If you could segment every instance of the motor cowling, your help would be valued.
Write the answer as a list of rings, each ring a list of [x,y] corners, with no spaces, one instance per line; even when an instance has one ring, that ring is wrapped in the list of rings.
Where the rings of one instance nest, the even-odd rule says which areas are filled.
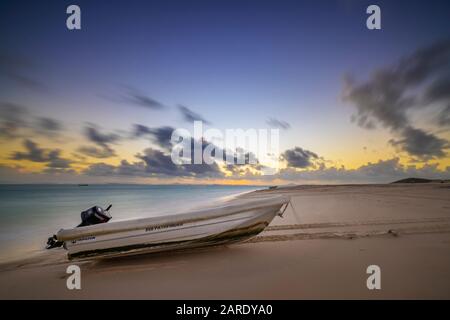
[[[88,209],[82,212],[81,213],[81,218],[82,222],[77,226],[79,227],[105,223],[109,221],[112,218],[108,211],[111,207],[111,205],[110,204],[106,210],[105,210],[99,206],[95,206]]]

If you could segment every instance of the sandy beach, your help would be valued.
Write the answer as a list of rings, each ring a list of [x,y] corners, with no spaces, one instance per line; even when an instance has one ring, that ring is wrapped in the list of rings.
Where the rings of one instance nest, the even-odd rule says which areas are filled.
[[[253,192],[243,196],[255,198],[277,194],[290,195],[293,206],[287,209],[283,218],[276,218],[264,232],[247,242],[229,246],[215,247],[179,252],[108,259],[68,262],[64,250],[51,251],[19,261],[10,262],[0,265],[0,299],[7,299],[354,299],[415,299],[450,299],[450,183],[427,183],[419,184],[313,186],[294,186]],[[66,266],[75,263],[81,267],[82,290],[66,289]],[[377,264],[381,270],[381,290],[368,290],[366,267]]]

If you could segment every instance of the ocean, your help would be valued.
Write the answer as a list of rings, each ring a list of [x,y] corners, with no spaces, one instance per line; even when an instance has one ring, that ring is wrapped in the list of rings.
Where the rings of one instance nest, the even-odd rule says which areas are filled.
[[[112,203],[110,212],[114,221],[174,214],[218,202],[242,193],[264,188],[260,186],[190,185],[126,185],[116,184],[80,186],[76,185],[33,185],[0,185],[0,262],[17,259],[38,253],[44,250],[47,238],[62,228],[71,228],[76,226],[81,222],[80,212],[95,205],[105,208]]]

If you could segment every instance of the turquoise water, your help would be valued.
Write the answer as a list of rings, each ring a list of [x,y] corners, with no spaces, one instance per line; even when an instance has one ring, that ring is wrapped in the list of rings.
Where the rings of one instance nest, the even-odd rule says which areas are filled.
[[[251,186],[233,186],[155,185],[91,185],[87,186],[69,185],[0,185],[0,261],[24,257],[43,250],[48,236],[52,235],[62,228],[72,228],[80,223],[80,212],[95,205],[106,208],[108,204],[112,204],[111,213],[113,217],[113,221],[173,214],[219,201],[229,196],[262,188]]]

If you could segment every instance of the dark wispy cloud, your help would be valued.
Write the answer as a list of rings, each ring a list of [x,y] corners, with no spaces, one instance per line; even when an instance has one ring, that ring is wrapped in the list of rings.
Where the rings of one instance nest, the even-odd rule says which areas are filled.
[[[315,161],[319,159],[319,156],[313,152],[299,147],[295,147],[295,148],[287,150],[281,154],[281,159],[287,162],[288,167],[297,168],[307,168],[313,166]]]
[[[0,104],[0,137],[12,139],[13,138],[24,137],[34,135],[41,135],[54,138],[60,135],[64,129],[62,122],[53,118],[47,117],[34,116],[26,106],[5,102]]]
[[[201,121],[206,124],[211,124],[211,122],[207,120],[199,114],[193,111],[187,107],[182,105],[178,105],[178,108],[184,120],[187,122]]]
[[[153,134],[153,129],[144,125],[138,124],[134,124],[132,133],[133,137],[142,137]]]
[[[291,126],[288,122],[274,118],[270,117],[266,122],[268,125],[274,128],[284,129],[285,130],[291,128]]]
[[[446,154],[445,149],[448,145],[435,135],[422,129],[415,128],[408,116],[408,111],[419,108],[434,107],[445,113],[447,109],[442,109],[442,103],[448,106],[450,95],[449,79],[450,73],[450,40],[436,43],[427,47],[418,49],[412,54],[401,59],[396,63],[390,66],[376,70],[368,81],[359,83],[350,77],[346,77],[343,97],[345,101],[352,103],[355,107],[357,112],[353,116],[352,120],[362,127],[369,129],[373,129],[379,124],[389,129],[396,135],[400,137],[396,145],[400,147],[411,155],[419,158],[442,157]]]
[[[450,102],[450,74],[444,74],[444,75],[434,80],[426,89],[423,99],[424,102],[429,104],[438,102],[443,102],[446,104]]]
[[[438,125],[442,127],[450,127],[450,74],[437,79],[433,82],[430,85],[426,90],[424,97],[424,101],[429,104],[433,104],[441,108],[439,112],[435,118]]]
[[[21,129],[27,126],[26,117],[28,113],[26,108],[23,106],[11,103],[0,103],[0,137],[13,138],[20,136]]]
[[[26,150],[25,152],[15,152],[11,157],[11,159],[16,160],[28,160],[34,162],[45,162],[49,161],[49,159],[45,152],[45,150],[38,147],[38,145],[32,141],[27,139],[28,140],[24,140],[23,144]]]
[[[123,94],[121,95],[119,100],[123,102],[130,103],[137,106],[143,107],[154,110],[159,110],[167,108],[165,105],[153,98],[147,95],[132,87],[126,86]]]
[[[84,130],[84,134],[87,139],[91,142],[97,146],[82,146],[78,148],[78,152],[91,157],[100,158],[106,158],[110,157],[115,156],[115,152],[110,145],[115,143],[121,139],[121,136],[115,133],[103,133],[92,124],[88,124]]]
[[[39,128],[43,130],[54,131],[61,131],[63,128],[62,124],[58,121],[54,119],[46,117],[41,117],[37,118],[37,124]]]
[[[144,125],[138,124],[134,124],[132,135],[135,137],[148,137],[159,146],[164,149],[168,150],[172,148],[171,139],[172,133],[175,129],[169,126],[164,126],[155,128],[151,128]]]
[[[4,52],[0,52],[0,75],[21,86],[22,87],[34,90],[42,90],[47,87],[41,82],[30,76],[29,75],[30,71],[35,70],[35,64],[30,61],[22,56],[16,55],[8,54]]]
[[[34,125],[37,132],[41,134],[45,135],[49,137],[54,137],[59,135],[64,129],[63,123],[55,119],[47,117],[38,117],[35,121]]]
[[[47,163],[47,168],[56,168],[63,169],[70,168],[71,161],[67,159],[61,158],[59,149],[55,149],[51,150],[39,147],[37,143],[36,143],[31,140],[27,139],[22,143],[26,151],[16,151],[11,155],[10,159],[19,161],[24,160],[33,161],[31,162]]]
[[[447,106],[443,108],[437,116],[437,123],[441,126],[450,126],[450,104],[447,105]]]
[[[93,124],[89,124],[89,125],[85,127],[85,135],[89,140],[90,141],[101,146],[105,146],[111,143],[113,143],[119,140],[120,138],[119,134],[111,133],[108,134],[100,132]]]

